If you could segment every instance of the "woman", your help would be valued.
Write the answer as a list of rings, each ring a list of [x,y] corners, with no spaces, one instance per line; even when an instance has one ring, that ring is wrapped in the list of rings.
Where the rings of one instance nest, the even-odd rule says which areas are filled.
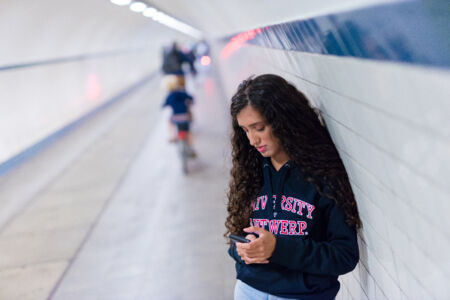
[[[236,260],[237,282],[235,288],[235,300],[252,299],[333,299],[339,290],[338,276],[354,269],[359,259],[356,231],[361,225],[355,200],[343,164],[327,130],[321,123],[319,117],[303,94],[282,78],[276,75],[267,74],[246,80],[241,84],[232,99],[231,110],[233,132],[232,137],[232,166],[228,197],[228,216],[226,222],[227,233],[243,235],[251,242],[247,243],[236,242],[230,245],[229,254]]]

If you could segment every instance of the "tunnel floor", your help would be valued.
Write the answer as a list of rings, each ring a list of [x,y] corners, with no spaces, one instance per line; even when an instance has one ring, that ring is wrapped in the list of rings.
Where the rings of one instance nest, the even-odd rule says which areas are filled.
[[[0,299],[62,299],[66,300],[77,299],[232,299],[234,281],[234,263],[226,254],[227,245],[223,236],[229,163],[228,120],[228,107],[215,78],[207,75],[201,75],[188,81],[188,89],[195,97],[193,130],[198,158],[190,162],[190,175],[183,175],[175,145],[168,143],[167,113],[160,109],[165,94],[160,87],[161,77],[155,78],[128,96],[85,122],[27,161],[0,178]]]

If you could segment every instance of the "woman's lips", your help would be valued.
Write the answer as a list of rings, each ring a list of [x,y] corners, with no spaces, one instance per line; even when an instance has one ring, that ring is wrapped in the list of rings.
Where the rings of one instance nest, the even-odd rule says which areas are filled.
[[[266,146],[260,146],[262,147],[257,147],[257,149],[260,153],[261,152],[265,151]]]

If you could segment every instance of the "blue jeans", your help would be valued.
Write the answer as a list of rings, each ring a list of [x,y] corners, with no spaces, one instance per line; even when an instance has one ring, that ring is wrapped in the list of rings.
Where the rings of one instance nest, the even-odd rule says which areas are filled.
[[[263,292],[260,291],[250,286],[239,280],[237,280],[235,287],[234,296],[234,300],[288,300],[292,300],[292,298],[285,298],[279,297]]]

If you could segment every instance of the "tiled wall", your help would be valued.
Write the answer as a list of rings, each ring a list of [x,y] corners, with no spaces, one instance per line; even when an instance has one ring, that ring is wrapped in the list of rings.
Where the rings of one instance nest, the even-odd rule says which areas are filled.
[[[277,73],[297,85],[321,111],[347,170],[358,204],[363,227],[359,234],[361,260],[353,272],[340,277],[342,287],[337,299],[450,299],[450,222],[447,215],[450,210],[450,75],[448,66],[374,59],[370,57],[341,56],[271,47],[265,39],[265,44],[245,44],[227,57],[220,56],[226,44],[218,42],[214,46],[215,55],[221,66],[221,76],[228,99],[232,95],[240,81],[252,74]],[[274,37],[281,32],[273,31]]]

